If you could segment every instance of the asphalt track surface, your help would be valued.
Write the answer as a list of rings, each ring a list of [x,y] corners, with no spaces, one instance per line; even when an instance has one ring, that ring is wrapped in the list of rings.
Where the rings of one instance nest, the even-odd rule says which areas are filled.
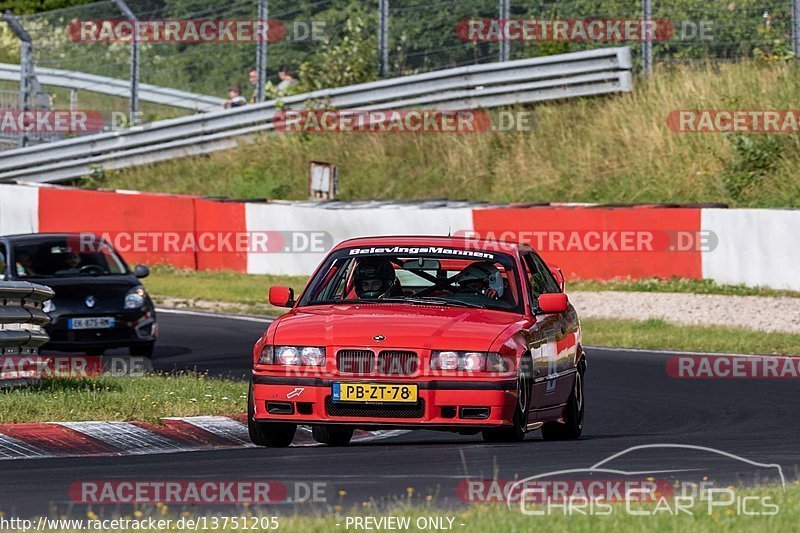
[[[359,505],[366,500],[389,502],[408,498],[408,488],[414,488],[413,498],[424,500],[429,493],[440,506],[461,505],[454,488],[462,479],[515,479],[557,470],[586,468],[632,446],[668,443],[710,447],[753,461],[780,465],[787,481],[798,478],[800,423],[797,384],[794,380],[681,380],[668,377],[664,369],[668,354],[604,349],[588,350],[589,365],[586,376],[587,405],[583,439],[570,442],[544,442],[536,430],[522,444],[484,444],[479,437],[429,431],[410,432],[383,440],[337,448],[320,446],[280,449],[255,448],[141,456],[18,460],[0,462],[0,508],[7,516],[36,515],[69,508],[67,489],[72,482],[84,480],[276,480],[287,484],[325,482],[326,503],[316,505]],[[251,348],[266,326],[265,321],[164,313],[160,315],[161,336],[153,363],[158,370],[199,369],[218,375],[245,376],[249,364]],[[667,448],[626,455],[631,461],[615,460],[620,470],[657,471],[691,469],[705,472],[721,482],[753,483],[766,480],[758,469],[740,459],[677,448]]]

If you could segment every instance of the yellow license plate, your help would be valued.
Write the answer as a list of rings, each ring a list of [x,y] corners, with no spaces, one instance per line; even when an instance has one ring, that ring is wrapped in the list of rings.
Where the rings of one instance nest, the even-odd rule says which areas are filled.
[[[400,402],[411,403],[417,402],[418,396],[418,387],[414,384],[387,384],[334,382],[332,386],[332,401],[340,401],[374,403]]]

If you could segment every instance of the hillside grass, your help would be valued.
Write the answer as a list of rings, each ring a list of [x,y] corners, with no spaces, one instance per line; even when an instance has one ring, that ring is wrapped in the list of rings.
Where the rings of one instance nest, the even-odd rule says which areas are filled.
[[[736,64],[681,66],[661,66],[651,80],[637,78],[634,93],[542,104],[534,107],[534,129],[527,132],[493,132],[466,134],[268,134],[232,150],[120,171],[110,171],[82,182],[86,186],[247,198],[305,199],[307,195],[307,168],[310,160],[334,161],[340,168],[341,198],[345,199],[406,199],[441,198],[515,202],[576,202],[631,203],[664,202],[687,203],[723,202],[735,206],[770,207],[800,207],[800,136],[792,134],[730,136],[719,134],[677,134],[667,128],[667,114],[678,109],[795,109],[800,98],[800,70],[792,63],[745,62]]]
[[[63,421],[138,421],[158,424],[162,418],[176,416],[225,415],[243,413],[246,409],[247,383],[239,380],[211,378],[203,374],[186,373],[182,374],[149,374],[141,376],[101,376],[96,378],[78,379],[63,377],[42,380],[28,387],[20,388],[0,389],[0,423],[13,423]]]

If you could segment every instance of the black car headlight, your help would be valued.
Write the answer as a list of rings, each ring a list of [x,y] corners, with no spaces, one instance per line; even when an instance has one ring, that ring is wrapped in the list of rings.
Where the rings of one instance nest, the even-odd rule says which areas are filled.
[[[145,305],[146,299],[146,294],[144,288],[139,286],[130,290],[126,295],[124,301],[124,309],[136,309],[141,307]]]

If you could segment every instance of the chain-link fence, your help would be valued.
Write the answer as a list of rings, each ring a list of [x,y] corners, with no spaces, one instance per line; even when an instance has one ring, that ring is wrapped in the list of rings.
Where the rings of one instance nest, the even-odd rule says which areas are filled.
[[[31,37],[34,68],[54,68],[126,80],[138,77],[138,82],[227,99],[235,88],[250,101],[279,94],[279,66],[286,65],[290,75],[299,81],[294,90],[307,90],[373,80],[382,75],[391,77],[472,64],[526,58],[624,44],[633,46],[638,68],[649,71],[653,64],[703,60],[724,61],[747,59],[788,60],[798,51],[797,11],[800,0],[570,0],[107,0],[17,18]],[[255,21],[267,18],[282,31],[265,41],[256,39],[234,39],[230,42],[170,39],[138,41],[138,54],[133,53],[131,40],[77,39],[75,28],[83,21],[122,21],[133,18],[139,21]],[[654,39],[582,36],[573,32],[591,21],[604,21],[605,26],[643,23],[655,19],[664,30]],[[461,31],[475,20],[492,21],[505,31],[511,21],[549,21],[550,35],[471,34]],[[81,91],[79,107],[124,110],[127,105],[118,98],[92,97],[90,87]],[[181,114],[167,106],[143,103],[137,108],[144,112],[144,121]],[[50,89],[56,107],[66,108],[71,97]],[[569,29],[565,33],[551,32],[558,23]]]

